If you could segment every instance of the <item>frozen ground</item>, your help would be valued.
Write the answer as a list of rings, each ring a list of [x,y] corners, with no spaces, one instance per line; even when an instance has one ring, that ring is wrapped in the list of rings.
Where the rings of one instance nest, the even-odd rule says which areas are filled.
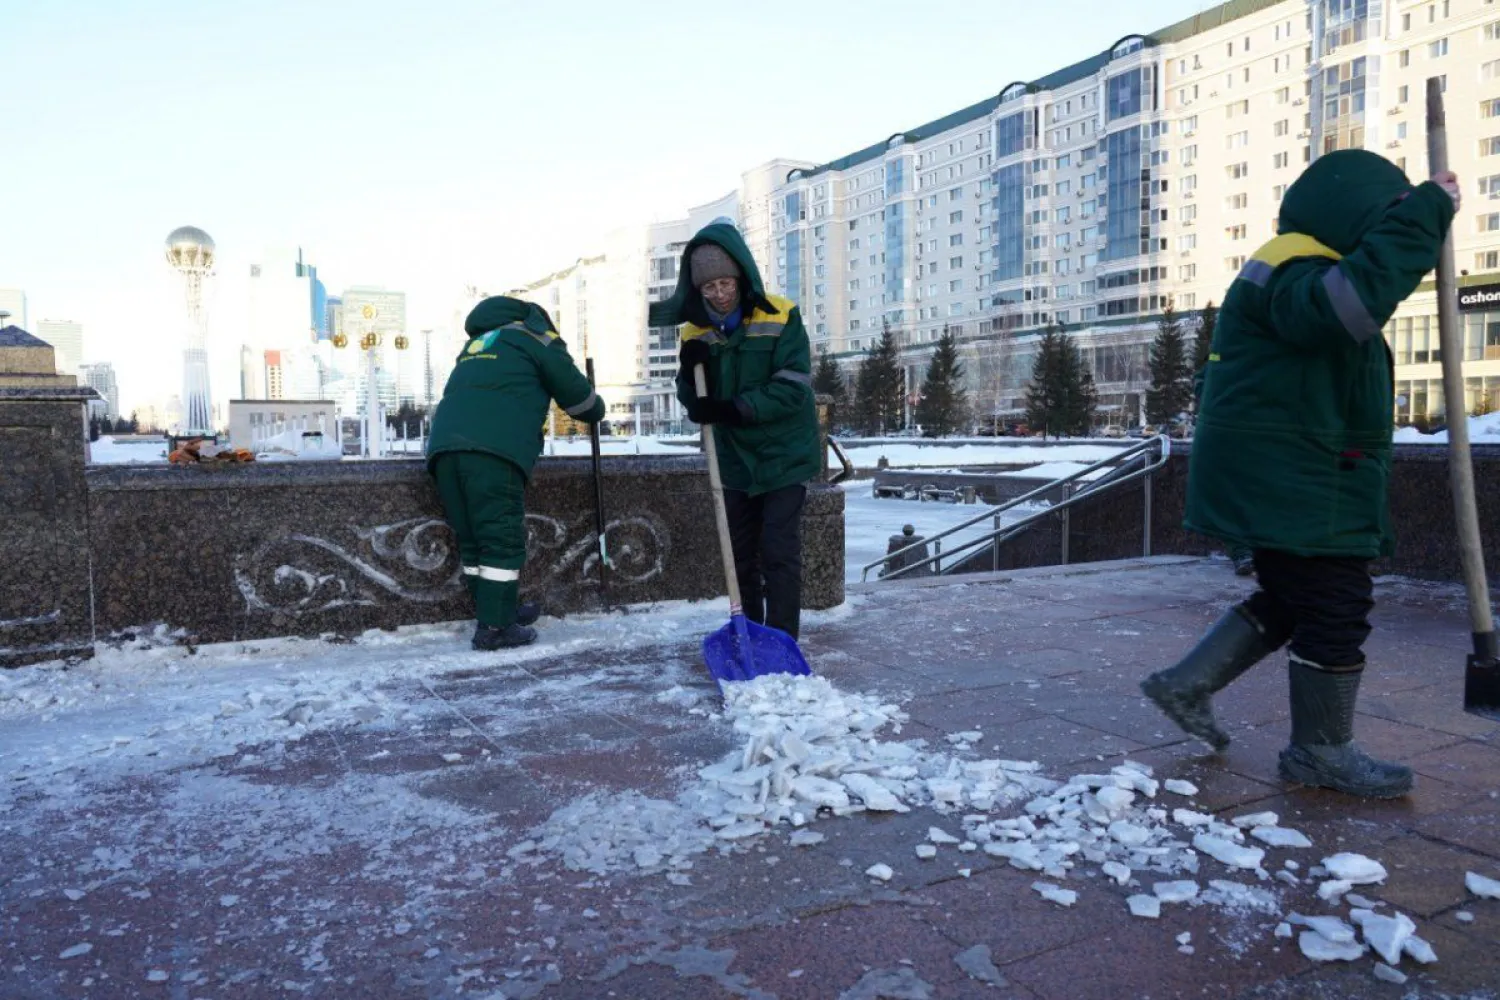
[[[112,436],[101,436],[97,441],[91,442],[89,447],[90,461],[95,464],[132,464],[165,463],[167,459],[167,443],[165,439],[145,442],[116,442]]]
[[[182,650],[164,632],[139,637],[81,666],[46,665],[0,675],[0,997],[111,997],[727,998],[1004,997],[1030,999],[1492,997],[1500,975],[1500,901],[1478,895],[1500,872],[1500,757],[1495,726],[1458,711],[1466,626],[1457,589],[1383,582],[1359,724],[1363,742],[1419,771],[1417,793],[1400,803],[1367,803],[1282,786],[1274,766],[1286,729],[1284,679],[1269,665],[1244,678],[1218,708],[1235,741],[1225,756],[1205,756],[1139,699],[1139,678],[1179,654],[1246,589],[1221,561],[1165,560],[1119,567],[1007,574],[1004,581],[866,591],[833,613],[809,616],[803,642],[817,680],[761,686],[722,702],[697,661],[696,642],[723,614],[715,603],[544,623],[545,645],[508,655],[468,653],[466,624],[364,635],[353,643],[280,641]]]
[[[860,469],[875,469],[880,458],[886,458],[892,467],[902,468],[1037,464],[1052,462],[1094,463],[1118,452],[1126,445],[1097,442],[1044,444],[1032,442],[1009,444],[996,443],[994,439],[979,439],[983,444],[970,438],[970,442],[919,444],[909,440],[840,442],[853,465]]]
[[[845,542],[846,582],[860,582],[863,566],[886,556],[890,535],[900,534],[904,525],[911,524],[919,535],[930,537],[940,531],[959,525],[992,509],[982,504],[970,505],[872,497],[872,480],[857,480],[842,484],[845,494]],[[992,517],[943,541],[944,551],[994,530],[994,522]],[[1029,505],[1025,508],[1014,508],[1002,514],[1002,523],[1012,523],[1037,508]],[[878,568],[870,572],[871,581],[878,577]]]
[[[1482,443],[1488,444],[1500,443],[1500,413],[1493,413],[1477,417],[1470,417],[1468,422],[1470,441],[1477,444]],[[1394,436],[1395,443],[1442,445],[1448,444],[1448,435],[1446,431],[1441,431],[1435,434],[1424,434],[1411,426],[1396,429]]]

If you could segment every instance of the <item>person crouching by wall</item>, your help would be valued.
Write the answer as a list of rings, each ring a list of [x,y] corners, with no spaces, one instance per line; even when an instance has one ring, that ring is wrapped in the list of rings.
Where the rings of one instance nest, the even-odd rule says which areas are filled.
[[[475,603],[477,623],[471,647],[484,651],[523,646],[535,641],[536,631],[530,627],[541,615],[538,605],[519,602],[519,576],[526,556],[524,490],[543,447],[543,428],[552,400],[577,419],[598,424],[606,409],[586,377],[579,371],[546,311],[534,304],[501,296],[484,299],[464,321],[468,342],[460,354],[433,417],[427,449],[428,470],[434,478],[448,522],[456,536],[463,575]]]
[[[746,618],[798,638],[800,628],[802,570],[801,521],[807,482],[821,476],[822,462],[808,337],[795,302],[766,293],[753,257],[734,225],[725,218],[702,228],[684,248],[674,295],[650,306],[650,326],[683,325],[676,393],[693,423],[713,424],[737,578]],[[697,399],[693,371],[701,364],[706,368],[708,398]]]

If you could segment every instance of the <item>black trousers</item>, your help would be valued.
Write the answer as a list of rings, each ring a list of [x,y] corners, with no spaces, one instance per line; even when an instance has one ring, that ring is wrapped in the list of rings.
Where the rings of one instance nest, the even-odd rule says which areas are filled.
[[[1371,630],[1367,617],[1373,607],[1373,584],[1367,560],[1355,557],[1305,557],[1272,550],[1258,549],[1253,554],[1259,590],[1242,606],[1263,630],[1267,641],[1278,647],[1290,643],[1290,652],[1298,658],[1327,668],[1356,667],[1364,663],[1363,645]]]
[[[725,489],[724,496],[738,583],[745,615],[751,621],[778,629],[797,639],[799,633],[802,577],[801,515],[805,504],[806,487],[798,484],[752,497],[747,492]]]

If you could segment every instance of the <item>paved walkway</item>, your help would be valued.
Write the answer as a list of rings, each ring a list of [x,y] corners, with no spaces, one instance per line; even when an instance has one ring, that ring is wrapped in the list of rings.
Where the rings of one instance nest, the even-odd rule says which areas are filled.
[[[1199,785],[1199,806],[1225,814],[1271,809],[1315,841],[1309,862],[1340,849],[1379,857],[1391,877],[1359,891],[1410,914],[1441,958],[1398,987],[1373,978],[1373,960],[1315,965],[1270,932],[1277,919],[1181,905],[1152,921],[1130,918],[1114,885],[1083,878],[1078,904],[1065,910],[1030,890],[1035,877],[978,852],[923,862],[912,851],[939,817],[927,809],[819,822],[825,843],[793,849],[779,834],[738,855],[701,855],[686,886],[643,875],[589,876],[557,865],[513,865],[504,852],[559,805],[596,789],[669,796],[687,774],[735,745],[723,721],[684,710],[672,685],[705,688],[690,644],[513,664],[465,654],[452,668],[382,693],[415,706],[403,724],[343,725],[158,774],[72,774],[68,785],[12,794],[0,827],[0,995],[10,1000],[62,997],[617,998],[980,998],[1050,1000],[1199,997],[1256,998],[1493,997],[1500,993],[1500,902],[1471,899],[1463,887],[1466,870],[1500,876],[1500,728],[1460,711],[1466,624],[1458,590],[1401,583],[1381,585],[1358,733],[1369,750],[1410,763],[1421,775],[1414,795],[1393,804],[1283,787],[1274,766],[1288,727],[1284,670],[1266,663],[1220,700],[1235,742],[1221,758],[1182,738],[1138,696],[1139,679],[1177,656],[1248,588],[1221,562],[1167,560],[1100,570],[1025,572],[963,585],[890,587],[855,593],[853,613],[804,636],[814,669],[846,690],[877,690],[901,700],[911,719],[899,737],[946,745],[947,734],[981,728],[979,755],[1041,761],[1054,777],[1104,769],[1126,757]],[[1288,909],[1325,913],[1310,888],[1276,885]],[[877,861],[896,869],[888,884],[862,874]]]

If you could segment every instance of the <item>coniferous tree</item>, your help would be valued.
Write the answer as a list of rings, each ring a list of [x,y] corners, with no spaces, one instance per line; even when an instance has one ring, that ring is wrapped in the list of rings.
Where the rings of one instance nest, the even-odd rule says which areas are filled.
[[[939,437],[952,434],[964,424],[967,416],[967,398],[962,384],[963,367],[959,360],[956,340],[946,327],[927,369],[916,411],[916,419],[926,437]]]
[[[1059,323],[1047,328],[1039,344],[1026,399],[1027,422],[1033,431],[1040,430],[1045,436],[1084,435],[1091,430],[1097,405],[1097,393],[1092,373],[1078,348]]]
[[[96,416],[91,416],[89,420],[89,440],[92,442],[97,442],[101,435],[101,420]]]
[[[1084,436],[1091,432],[1095,419],[1098,402],[1098,396],[1092,371],[1074,340],[1067,336],[1064,326],[1057,324],[1057,330],[1060,342],[1063,400],[1061,426],[1065,435]]]
[[[1209,302],[1199,312],[1200,322],[1196,337],[1193,366],[1195,372],[1202,372],[1208,361],[1217,317],[1217,310],[1213,303]]]
[[[1189,408],[1193,398],[1193,370],[1189,363],[1184,336],[1179,319],[1169,304],[1162,316],[1150,353],[1151,385],[1147,393],[1147,420],[1158,426],[1168,425]]]
[[[818,394],[833,397],[835,407],[842,407],[847,401],[847,387],[842,370],[830,354],[825,352],[820,354],[813,378],[813,389]]]
[[[871,347],[860,364],[857,380],[858,399],[856,403],[859,423],[865,434],[882,434],[900,430],[904,425],[904,380],[894,336],[887,325],[878,342]]]

